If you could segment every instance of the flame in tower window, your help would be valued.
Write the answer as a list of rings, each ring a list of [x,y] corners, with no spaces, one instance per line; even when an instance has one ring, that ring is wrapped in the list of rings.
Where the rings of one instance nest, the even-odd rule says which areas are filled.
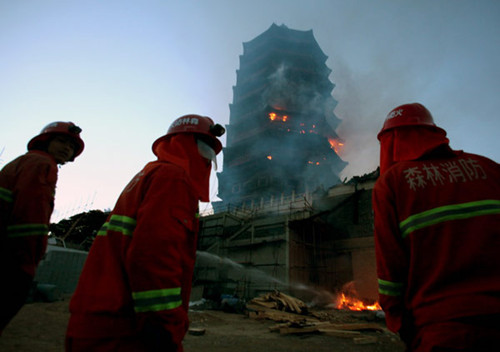
[[[280,115],[275,112],[271,112],[268,114],[269,120],[274,121],[279,121],[286,122],[288,119],[289,118],[288,115]]]
[[[337,154],[340,154],[342,151],[344,144],[340,139],[337,139],[330,137],[329,136],[328,140],[331,147]]]

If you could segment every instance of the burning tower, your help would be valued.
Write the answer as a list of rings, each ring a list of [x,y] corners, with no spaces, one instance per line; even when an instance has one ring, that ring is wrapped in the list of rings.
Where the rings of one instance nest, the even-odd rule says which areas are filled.
[[[233,90],[233,102],[230,106],[230,120],[227,129],[227,145],[224,151],[223,171],[218,174],[220,201],[213,205],[216,210],[226,205],[243,205],[285,196],[303,194],[321,189],[325,190],[340,182],[339,174],[347,164],[337,154],[343,142],[334,131],[340,121],[333,112],[337,102],[331,95],[334,85],[329,79],[330,70],[325,63],[327,58],[314,38],[312,30],[306,31],[292,30],[283,25],[279,26],[273,24],[269,29],[249,42],[243,43],[244,52],[240,59],[240,67],[237,71],[237,82]]]

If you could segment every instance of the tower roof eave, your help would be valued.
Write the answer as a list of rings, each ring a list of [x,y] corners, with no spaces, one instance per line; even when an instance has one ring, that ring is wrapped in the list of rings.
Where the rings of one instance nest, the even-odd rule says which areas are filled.
[[[279,26],[273,23],[268,30],[251,40],[243,43],[244,53],[246,53],[255,49],[269,41],[278,39],[286,41],[292,44],[300,45],[301,44],[312,44],[317,52],[321,57],[324,62],[329,58],[322,50],[314,37],[313,30],[300,30],[290,29],[285,25],[283,24]]]

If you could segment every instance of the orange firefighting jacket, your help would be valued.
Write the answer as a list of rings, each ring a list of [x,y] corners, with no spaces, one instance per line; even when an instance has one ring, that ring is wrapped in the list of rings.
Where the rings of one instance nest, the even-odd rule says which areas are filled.
[[[96,237],[88,256],[76,290],[70,303],[71,315],[66,336],[72,338],[109,338],[125,336],[139,336],[146,325],[152,322],[169,332],[178,352],[182,350],[181,342],[188,328],[188,306],[195,259],[198,227],[198,197],[194,191],[185,168],[173,162],[158,160],[147,164],[131,181],[122,192],[112,212]]]
[[[46,251],[48,228],[54,204],[54,197],[58,171],[56,162],[50,154],[40,151],[30,151],[7,164],[0,173],[0,270],[8,270],[19,269],[33,277],[37,266]]]
[[[373,206],[375,218],[375,239],[379,285],[380,303],[385,312],[388,329],[397,332],[405,331],[431,323],[469,316],[500,313],[500,165],[484,157],[462,152],[454,152],[455,156],[431,155],[419,160],[398,162],[381,175],[373,190]]]

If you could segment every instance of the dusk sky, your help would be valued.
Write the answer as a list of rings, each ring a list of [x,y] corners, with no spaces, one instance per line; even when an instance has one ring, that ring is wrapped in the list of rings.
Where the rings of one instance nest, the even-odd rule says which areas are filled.
[[[342,121],[335,132],[346,142],[340,158],[349,163],[341,175],[342,179],[374,171],[378,165],[379,146],[376,137],[386,115],[392,108],[405,103],[420,102],[430,110],[437,124],[448,132],[451,147],[484,155],[498,162],[500,157],[500,0],[302,0],[198,0],[74,0],[0,0],[0,167],[25,152],[27,141],[51,121],[72,121],[81,127],[86,146],[83,155],[60,169],[53,222],[86,210],[112,208],[120,192],[131,178],[149,161],[154,160],[151,145],[155,139],[164,134],[174,119],[188,113],[206,114],[222,125],[229,123],[229,108],[243,44],[264,32],[274,23],[298,30],[311,30],[322,51],[329,57],[325,64],[332,70],[330,79],[335,85],[332,95],[339,102],[334,113]],[[217,199],[217,180],[212,176],[212,201]]]

